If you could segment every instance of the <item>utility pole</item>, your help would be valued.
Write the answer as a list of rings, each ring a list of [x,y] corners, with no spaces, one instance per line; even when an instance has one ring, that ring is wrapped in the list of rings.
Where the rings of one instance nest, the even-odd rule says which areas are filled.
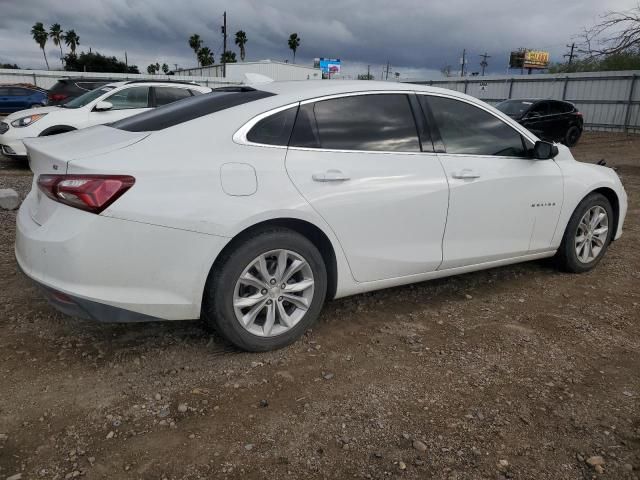
[[[481,68],[481,76],[484,76],[485,74],[485,69],[488,65],[487,59],[492,57],[485,52],[484,54],[480,55],[480,58],[481,56],[483,60],[480,62]]]
[[[370,65],[368,65],[367,68],[367,80],[370,80],[371,79],[370,74]]]
[[[389,80],[388,79],[390,68],[390,64],[388,60],[386,67],[385,71],[384,69],[385,75],[385,80]]]
[[[570,48],[570,53],[568,54],[563,55],[563,57],[567,57],[569,58],[568,63],[568,65],[571,65],[573,58],[577,55],[574,55],[575,43],[570,44],[572,45],[566,45],[567,48]]]
[[[222,56],[223,74],[223,78],[226,78],[226,62],[227,40],[227,31],[226,14],[226,10],[223,14],[223,24],[222,28],[223,40],[223,52]]]
[[[466,60],[466,49],[463,49],[463,52],[461,60],[461,77],[464,77]]]
[[[127,72],[128,74],[128,62],[127,53],[125,50],[125,64]]]

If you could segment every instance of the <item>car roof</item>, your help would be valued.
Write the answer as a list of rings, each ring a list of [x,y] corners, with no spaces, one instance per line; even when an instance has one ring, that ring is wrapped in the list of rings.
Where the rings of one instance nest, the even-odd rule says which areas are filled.
[[[184,82],[178,82],[155,80],[144,80],[134,81],[127,80],[123,81],[113,82],[103,85],[103,87],[112,87],[116,88],[125,86],[129,85],[136,86],[142,85],[159,86],[180,86],[197,88],[207,91],[211,88],[200,85],[196,83]]]

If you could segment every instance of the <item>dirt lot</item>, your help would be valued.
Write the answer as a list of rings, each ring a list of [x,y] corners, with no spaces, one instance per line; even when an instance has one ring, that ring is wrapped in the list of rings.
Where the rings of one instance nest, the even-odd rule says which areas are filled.
[[[594,134],[585,136],[574,152],[579,160],[594,162],[602,158],[618,168],[631,199],[625,232],[593,273],[578,276],[559,273],[548,263],[534,262],[333,301],[327,306],[314,330],[288,349],[266,354],[242,354],[226,347],[197,322],[107,325],[67,318],[51,309],[16,267],[13,252],[15,212],[0,212],[0,478],[117,478],[191,479],[202,478],[340,479],[344,478],[479,479],[638,479],[640,469],[640,137]],[[0,160],[0,188],[11,187],[25,195],[32,180],[28,171],[14,163]],[[600,455],[604,464],[594,467],[585,460]]]

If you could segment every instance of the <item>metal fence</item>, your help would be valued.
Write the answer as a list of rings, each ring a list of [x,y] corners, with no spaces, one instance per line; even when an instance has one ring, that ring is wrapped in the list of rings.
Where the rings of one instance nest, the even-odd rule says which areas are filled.
[[[239,82],[225,80],[220,78],[216,78],[199,76],[181,76],[138,74],[110,73],[80,72],[29,70],[0,69],[0,84],[28,83],[45,89],[49,89],[61,78],[112,78],[116,81],[149,79],[158,80],[169,80],[192,81],[205,86],[214,87],[229,85],[235,85]]]
[[[565,74],[548,74],[454,78],[426,81],[412,81],[411,83],[425,84],[450,89],[468,94],[494,105],[506,99],[529,98],[543,98],[565,100],[574,104],[583,114],[586,128],[591,130],[618,131],[640,133],[640,71],[623,71],[619,72],[592,72]]]

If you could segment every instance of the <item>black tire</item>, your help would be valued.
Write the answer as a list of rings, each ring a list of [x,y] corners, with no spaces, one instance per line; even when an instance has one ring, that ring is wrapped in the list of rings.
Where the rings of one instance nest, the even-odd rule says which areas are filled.
[[[321,254],[312,242],[302,235],[290,229],[279,227],[268,227],[254,232],[248,237],[239,242],[214,265],[207,280],[203,297],[202,316],[203,320],[217,331],[225,340],[243,350],[255,352],[272,350],[284,347],[296,341],[316,320],[321,310],[326,296],[327,284],[326,266]],[[289,250],[303,257],[309,265],[313,274],[314,288],[311,303],[303,317],[289,330],[279,335],[266,337],[253,334],[244,328],[237,319],[233,305],[234,290],[239,277],[248,265],[261,254],[279,249]]]
[[[567,131],[565,135],[563,143],[568,147],[572,147],[577,144],[581,136],[582,132],[578,126],[572,125]]]
[[[573,273],[583,273],[592,270],[599,262],[605,254],[614,233],[613,230],[614,221],[613,210],[610,202],[604,195],[597,193],[591,193],[580,202],[571,217],[566,228],[561,244],[556,255],[556,260],[560,268],[565,271]],[[575,245],[575,239],[578,232],[578,227],[581,220],[588,210],[596,206],[600,206],[606,211],[608,218],[608,229],[606,239],[602,248],[596,257],[590,262],[586,263],[579,260]]]

